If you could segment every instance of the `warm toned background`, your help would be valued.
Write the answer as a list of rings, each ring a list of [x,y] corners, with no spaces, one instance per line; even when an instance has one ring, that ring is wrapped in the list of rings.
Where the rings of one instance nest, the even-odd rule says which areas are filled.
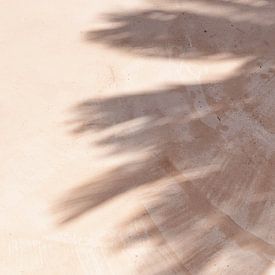
[[[52,1],[30,0],[0,1],[0,109],[1,119],[0,138],[1,166],[0,212],[0,275],[57,275],[162,274],[275,274],[275,56],[275,1],[269,0],[165,0],[100,0],[60,0]]]

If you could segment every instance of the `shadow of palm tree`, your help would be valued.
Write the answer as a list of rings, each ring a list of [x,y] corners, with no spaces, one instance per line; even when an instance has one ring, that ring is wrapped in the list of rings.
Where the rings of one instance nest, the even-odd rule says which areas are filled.
[[[112,28],[88,31],[85,35],[85,39],[93,43],[102,43],[108,46],[124,50],[141,55],[153,57],[162,57],[192,59],[205,58],[217,58],[221,55],[225,58],[230,59],[240,57],[251,57],[255,58],[266,57],[270,52],[274,53],[270,46],[274,43],[274,20],[272,21],[267,18],[264,26],[256,22],[251,22],[250,18],[246,19],[245,14],[249,14],[253,12],[248,9],[243,15],[244,19],[236,21],[221,16],[198,14],[185,11],[181,11],[154,9],[142,11],[116,14],[110,14],[105,16],[107,21],[112,23]],[[263,11],[254,9],[254,14],[261,14],[263,22],[265,18]],[[274,5],[271,1],[269,9],[274,9]],[[227,38],[226,34],[231,34]]]
[[[219,16],[204,15],[183,11],[152,10],[110,15],[106,18],[114,24],[114,28],[87,32],[86,40],[105,44],[145,56],[182,58],[187,59],[214,58],[225,59],[244,58],[244,65],[224,80],[198,85],[171,85],[150,91],[143,91],[110,98],[86,100],[73,108],[76,117],[72,124],[74,134],[92,134],[95,145],[111,147],[114,156],[131,152],[144,152],[145,156],[142,160],[135,160],[81,186],[69,192],[57,207],[62,216],[61,223],[67,223],[116,197],[143,186],[151,190],[150,200],[144,200],[146,212],[134,216],[120,227],[126,238],[116,245],[115,251],[134,245],[145,238],[155,238],[159,240],[157,247],[161,248],[168,242],[177,259],[169,263],[149,254],[141,271],[145,274],[182,274],[190,272],[196,274],[262,274],[275,259],[273,211],[275,207],[274,175],[275,171],[275,124],[271,119],[275,113],[274,78],[274,50],[271,46],[275,40],[274,22],[259,23],[247,19],[233,20]],[[246,6],[246,13],[251,17],[275,8],[270,0],[264,7]],[[153,222],[145,229],[128,236],[128,226],[150,218]],[[230,1],[219,1],[219,5],[244,12],[243,7]],[[193,1],[207,5],[209,1]],[[98,133],[102,134],[96,139]]]

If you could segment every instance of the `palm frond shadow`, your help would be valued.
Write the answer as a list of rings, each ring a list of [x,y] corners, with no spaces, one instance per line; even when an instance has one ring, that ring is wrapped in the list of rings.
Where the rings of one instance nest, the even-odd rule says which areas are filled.
[[[97,146],[111,146],[113,156],[130,152],[146,152],[146,157],[115,169],[104,175],[68,192],[57,207],[63,224],[69,222],[119,196],[142,186],[156,191],[153,199],[145,203],[146,211],[134,216],[121,225],[122,237],[113,250],[117,252],[127,246],[131,247],[148,238],[157,240],[156,247],[160,249],[168,242],[176,256],[169,264],[153,253],[146,258],[141,268],[143,274],[162,274],[207,273],[210,264],[218,274],[227,272],[253,274],[261,274],[271,265],[275,258],[273,213],[275,197],[274,181],[275,167],[275,153],[270,148],[275,148],[275,125],[270,119],[274,114],[275,98],[272,92],[275,86],[274,77],[274,62],[275,50],[270,45],[275,42],[275,23],[265,24],[251,22],[247,19],[232,22],[227,18],[176,11],[152,10],[110,15],[106,18],[113,23],[113,28],[87,32],[86,39],[94,43],[101,43],[140,55],[160,58],[171,57],[180,59],[221,58],[228,59],[247,58],[247,62],[227,79],[200,85],[169,85],[150,91],[140,91],[110,98],[86,100],[73,108],[75,119],[71,122],[74,135],[90,134]],[[143,222],[148,218],[154,221],[138,232],[129,233],[130,224]],[[273,3],[269,1],[261,8],[248,7],[246,12],[265,12],[267,8],[275,10]],[[219,1],[226,8],[234,1]],[[243,11],[243,7],[234,4],[234,8]],[[230,31],[230,40],[224,36]]]

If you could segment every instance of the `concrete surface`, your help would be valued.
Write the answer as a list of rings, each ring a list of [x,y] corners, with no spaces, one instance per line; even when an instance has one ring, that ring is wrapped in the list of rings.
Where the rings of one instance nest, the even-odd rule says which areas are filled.
[[[54,275],[89,274],[275,274],[275,93],[275,1],[258,0],[191,0],[143,0],[113,0],[91,1],[85,0],[27,1],[0,1],[0,46],[1,178],[0,206],[1,216],[0,259],[0,274]]]

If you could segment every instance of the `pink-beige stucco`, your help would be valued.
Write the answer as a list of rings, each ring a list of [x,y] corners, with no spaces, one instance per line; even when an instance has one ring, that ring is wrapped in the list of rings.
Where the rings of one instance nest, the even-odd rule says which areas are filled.
[[[28,1],[0,1],[0,109],[1,119],[0,136],[1,166],[0,219],[0,274],[54,275],[67,274],[120,274],[275,274],[275,71],[275,1],[267,0],[191,0],[143,0],[112,0],[92,1],[84,0]]]

